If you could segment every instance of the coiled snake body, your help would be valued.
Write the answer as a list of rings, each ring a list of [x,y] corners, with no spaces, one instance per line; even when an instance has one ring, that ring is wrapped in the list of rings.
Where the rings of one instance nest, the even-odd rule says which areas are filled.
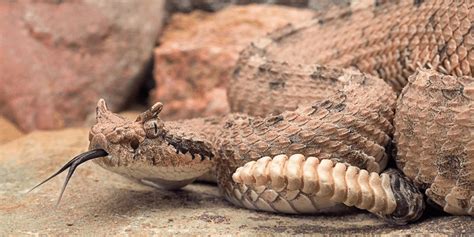
[[[336,13],[298,25],[289,25],[255,42],[242,52],[227,93],[232,112],[229,116],[164,122],[157,116],[164,106],[159,102],[140,115],[135,122],[129,121],[109,111],[102,99],[97,106],[97,124],[92,127],[90,134],[90,152],[79,156],[64,166],[59,173],[70,166],[70,176],[77,166],[86,160],[102,157],[93,161],[106,169],[143,182],[167,188],[182,187],[215,168],[218,185],[225,198],[236,205],[252,209],[288,213],[310,213],[343,211],[348,205],[367,210],[393,223],[402,224],[419,219],[424,209],[423,196],[417,188],[427,189],[429,199],[451,213],[473,215],[473,147],[474,83],[472,77],[474,58],[472,50],[474,44],[473,29],[474,9],[472,1],[417,1],[408,3],[402,2],[373,8]],[[397,162],[408,178],[393,170],[384,171],[389,157],[388,152],[394,132],[398,151]],[[438,132],[450,131],[448,137],[458,134],[449,129],[453,125],[463,136],[445,148],[443,144],[447,140],[434,138]],[[424,119],[438,118],[442,110],[449,110],[452,116],[460,114],[458,119],[443,118],[424,127]],[[458,175],[446,174],[442,164],[453,162],[453,156],[457,158]],[[398,103],[395,128],[392,124],[398,95],[410,76],[410,85],[404,89]],[[423,90],[434,86],[439,92],[428,93]],[[412,106],[420,108],[420,113],[413,112]],[[417,84],[419,89],[411,89],[413,84]],[[417,159],[424,159],[422,165]]]

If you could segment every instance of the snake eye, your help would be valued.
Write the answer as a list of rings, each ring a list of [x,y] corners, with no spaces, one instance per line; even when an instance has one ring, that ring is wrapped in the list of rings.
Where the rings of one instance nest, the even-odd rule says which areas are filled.
[[[158,133],[158,127],[156,122],[153,123],[154,129],[154,134],[157,135]]]
[[[154,138],[159,136],[161,132],[163,127],[163,123],[161,121],[161,123],[155,119],[145,122],[144,127],[146,134],[146,136],[150,138]]]

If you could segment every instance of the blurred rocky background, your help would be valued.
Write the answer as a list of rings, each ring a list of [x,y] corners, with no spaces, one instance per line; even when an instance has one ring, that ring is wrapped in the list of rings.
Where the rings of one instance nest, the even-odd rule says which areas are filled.
[[[85,1],[0,1],[0,113],[24,131],[30,131],[38,129],[50,129],[81,125],[100,97],[106,98],[111,108],[117,110],[123,108],[130,100],[143,82],[144,69],[149,61],[166,13],[164,2],[155,0],[131,1],[83,0]]]
[[[41,1],[28,0],[24,1],[0,1],[0,114],[25,132],[36,130],[81,126],[94,110],[96,101],[103,97],[113,111],[121,111],[139,104],[144,105],[157,101],[165,102],[164,118],[173,119],[227,113],[225,88],[229,75],[241,49],[253,40],[281,26],[313,17],[315,13],[310,8],[320,10],[335,6],[348,7],[348,0],[331,1],[291,0],[256,1],[242,0],[174,0],[169,1],[149,0],[135,1],[77,0],[47,0]],[[265,4],[256,5],[251,2]]]
[[[154,49],[154,76],[157,87],[151,93],[150,101],[160,101],[165,104],[165,108],[161,114],[163,118],[173,119],[224,114],[228,112],[228,108],[226,100],[226,87],[240,51],[252,41],[268,32],[292,22],[296,22],[311,19],[315,14],[309,10],[267,5],[251,5],[249,6],[232,6],[215,13],[208,13],[197,11],[186,14],[177,13],[171,17],[159,40],[159,46]]]
[[[95,105],[99,98],[105,98],[110,108],[132,119],[138,112],[156,101],[164,102],[163,119],[176,119],[228,113],[225,89],[240,50],[252,41],[286,24],[316,17],[329,9],[350,7],[349,0],[159,0],[121,1],[99,0],[0,0],[0,178],[0,235],[77,234],[188,234],[273,234],[278,233],[293,234],[322,233],[326,234],[357,233],[431,233],[460,234],[474,232],[469,217],[451,217],[435,214],[415,225],[404,227],[393,227],[366,213],[357,213],[346,216],[293,216],[254,212],[234,207],[222,199],[214,185],[191,185],[179,192],[160,191],[136,185],[91,163],[84,165],[72,181],[59,208],[53,208],[64,176],[53,180],[43,188],[26,195],[26,191],[75,155],[86,150],[88,128],[94,121]],[[367,2],[354,0],[351,4]]]

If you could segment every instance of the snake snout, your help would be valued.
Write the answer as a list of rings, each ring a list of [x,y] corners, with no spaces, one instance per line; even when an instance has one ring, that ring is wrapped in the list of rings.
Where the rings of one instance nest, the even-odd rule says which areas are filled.
[[[130,121],[123,117],[108,110],[104,100],[100,99],[98,103],[96,111],[96,118],[97,122],[91,129],[89,136],[90,145],[89,146],[90,149],[105,149],[111,156],[122,157],[124,152],[129,154],[130,157],[139,149],[140,145],[145,139],[146,133],[144,129],[142,121]]]
[[[89,149],[102,149],[106,150],[107,148],[107,140],[104,134],[93,134],[91,130],[90,134],[89,139],[90,144],[89,145]]]

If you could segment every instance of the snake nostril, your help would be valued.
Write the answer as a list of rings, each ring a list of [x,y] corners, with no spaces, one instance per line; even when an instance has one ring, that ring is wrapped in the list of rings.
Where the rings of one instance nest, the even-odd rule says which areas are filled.
[[[134,138],[131,139],[130,144],[131,148],[135,150],[139,147],[139,141],[138,139],[134,137]]]

